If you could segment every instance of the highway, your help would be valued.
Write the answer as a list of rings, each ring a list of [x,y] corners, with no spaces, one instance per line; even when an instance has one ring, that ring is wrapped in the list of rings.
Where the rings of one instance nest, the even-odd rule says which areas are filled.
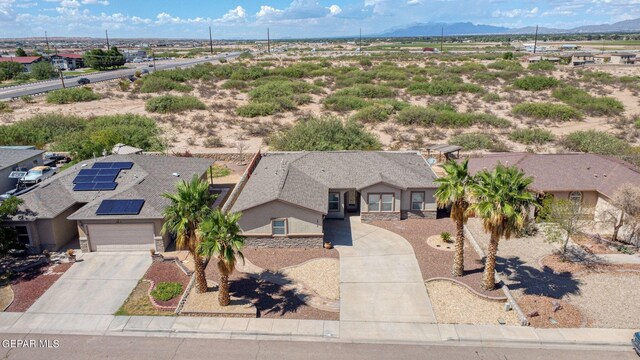
[[[67,88],[71,87],[82,86],[76,81],[81,78],[87,78],[93,83],[127,77],[134,74],[138,71],[146,69],[153,73],[154,68],[149,66],[153,62],[144,62],[146,63],[135,64],[134,68],[125,69],[92,73],[86,75],[70,77],[63,79]],[[12,99],[28,95],[34,95],[60,89],[63,87],[60,79],[36,83],[26,84],[12,87],[0,88],[0,100]],[[174,69],[179,67],[183,68],[214,61],[221,58],[230,59],[240,56],[240,52],[233,52],[205,58],[195,59],[181,59],[162,61],[156,61],[155,71],[162,70]]]

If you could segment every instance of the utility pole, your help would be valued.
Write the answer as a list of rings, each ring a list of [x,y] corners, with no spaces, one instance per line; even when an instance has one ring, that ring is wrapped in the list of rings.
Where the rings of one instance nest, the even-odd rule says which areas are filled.
[[[213,50],[212,33],[211,26],[209,26],[210,43],[210,54],[213,55]]]
[[[156,60],[155,55],[153,49],[152,51],[153,67],[153,72],[156,72],[157,71],[156,66]]]
[[[108,30],[105,30],[106,38],[107,52],[110,48],[110,47],[108,35]]]
[[[361,54],[362,52],[362,31],[360,27],[359,40],[359,50]]]
[[[268,44],[267,42],[268,46],[268,53],[270,53],[270,30],[268,27],[267,32],[267,38]]]
[[[63,73],[61,69],[58,69],[58,73],[59,73],[63,89],[67,88],[66,87],[64,81],[64,77]]]
[[[537,46],[538,30],[538,25],[536,25],[536,28],[534,40],[534,49],[533,54],[536,54]]]
[[[444,35],[444,31],[442,26],[441,28],[441,45],[440,52],[443,53],[443,49]]]
[[[49,44],[47,31],[45,31],[45,43],[46,41],[47,52],[51,51],[50,50]]]

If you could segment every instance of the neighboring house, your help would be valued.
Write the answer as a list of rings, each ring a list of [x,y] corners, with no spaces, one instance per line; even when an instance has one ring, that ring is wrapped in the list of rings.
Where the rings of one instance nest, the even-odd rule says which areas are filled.
[[[538,56],[528,56],[530,57],[526,57],[522,58],[523,61],[528,63],[531,64],[543,61],[547,61],[549,62],[556,63],[554,64],[560,63],[561,59],[558,57]]]
[[[324,234],[323,227],[325,219],[344,219],[348,213],[359,213],[363,222],[378,220],[399,220],[405,218],[435,218],[437,209],[434,198],[436,175],[419,152],[328,151],[324,152],[270,152],[263,155],[231,208],[232,212],[242,212],[240,224],[249,246],[268,247],[321,247]]]
[[[535,179],[531,189],[541,194],[550,194],[556,198],[570,200],[586,208],[594,208],[596,218],[603,209],[611,207],[610,200],[621,186],[625,184],[631,184],[640,185],[640,171],[632,165],[620,160],[601,155],[580,153],[572,154],[541,154],[519,153],[505,153],[501,154],[491,154],[469,159],[469,170],[473,174],[485,169],[493,169],[498,162],[508,166],[516,166]]]
[[[59,69],[64,70],[73,70],[84,67],[84,62],[82,54],[65,53],[61,53],[50,56],[50,60],[53,66]]]
[[[117,155],[142,154],[143,150],[139,148],[120,143],[115,145],[114,146],[111,151],[112,154]]]
[[[24,201],[19,213],[5,223],[16,228],[24,241],[37,249],[58,250],[69,242],[78,239],[83,252],[96,251],[164,250],[171,240],[169,235],[161,234],[164,208],[171,202],[162,194],[175,192],[176,184],[183,180],[189,181],[195,174],[204,179],[212,161],[207,159],[170,157],[157,155],[112,155],[103,158],[83,161],[42,183],[37,189],[20,196]]]
[[[635,64],[636,56],[636,54],[630,53],[612,53],[611,56],[611,64],[630,65]]]
[[[124,50],[123,53],[127,62],[134,62],[134,60],[137,62],[144,60],[147,56],[147,52],[144,50]]]
[[[571,50],[575,50],[579,49],[579,45],[575,44],[563,44],[561,45],[560,46],[560,50],[567,51]]]
[[[609,54],[598,54],[594,55],[594,60],[595,64],[607,64],[611,62],[611,55]]]
[[[9,177],[12,171],[26,171],[33,167],[43,165],[43,150],[22,149],[0,148],[0,195],[10,190],[15,189],[18,181],[18,179]]]
[[[583,53],[577,53],[572,56],[571,60],[571,64],[574,66],[581,66],[585,65],[594,64],[595,62],[594,56],[593,54]]]
[[[26,57],[0,57],[0,62],[15,62],[19,63],[23,65],[23,71],[26,72],[31,72],[31,69],[32,65],[40,61],[42,61],[43,58],[39,56],[28,56]]]

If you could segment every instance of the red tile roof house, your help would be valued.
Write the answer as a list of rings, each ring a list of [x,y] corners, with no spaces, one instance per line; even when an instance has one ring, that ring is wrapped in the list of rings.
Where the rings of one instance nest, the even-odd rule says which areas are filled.
[[[39,56],[29,56],[25,57],[0,57],[0,62],[16,62],[22,64],[24,67],[24,71],[26,72],[30,72],[31,70],[31,66],[35,63],[41,61],[42,61],[43,58]]]
[[[541,194],[551,194],[556,198],[576,201],[586,208],[595,208],[595,219],[603,210],[611,207],[610,200],[622,185],[629,184],[640,186],[640,170],[632,165],[620,160],[602,155],[578,153],[572,154],[542,154],[520,153],[502,153],[500,154],[488,154],[481,157],[469,159],[469,169],[472,175],[484,169],[492,169],[499,163],[508,166],[516,166],[534,179],[531,189]]]

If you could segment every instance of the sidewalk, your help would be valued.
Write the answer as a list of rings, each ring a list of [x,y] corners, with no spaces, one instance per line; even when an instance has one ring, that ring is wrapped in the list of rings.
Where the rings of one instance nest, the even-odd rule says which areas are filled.
[[[538,329],[527,327],[483,325],[463,325],[415,323],[340,321],[244,318],[172,317],[55,314],[21,313],[0,313],[0,333],[26,333],[128,336],[140,336],[263,340],[309,341],[324,341],[354,343],[376,343],[434,345],[450,345],[454,344],[508,347],[585,348],[624,351],[631,349],[630,339],[635,330],[615,329]]]

